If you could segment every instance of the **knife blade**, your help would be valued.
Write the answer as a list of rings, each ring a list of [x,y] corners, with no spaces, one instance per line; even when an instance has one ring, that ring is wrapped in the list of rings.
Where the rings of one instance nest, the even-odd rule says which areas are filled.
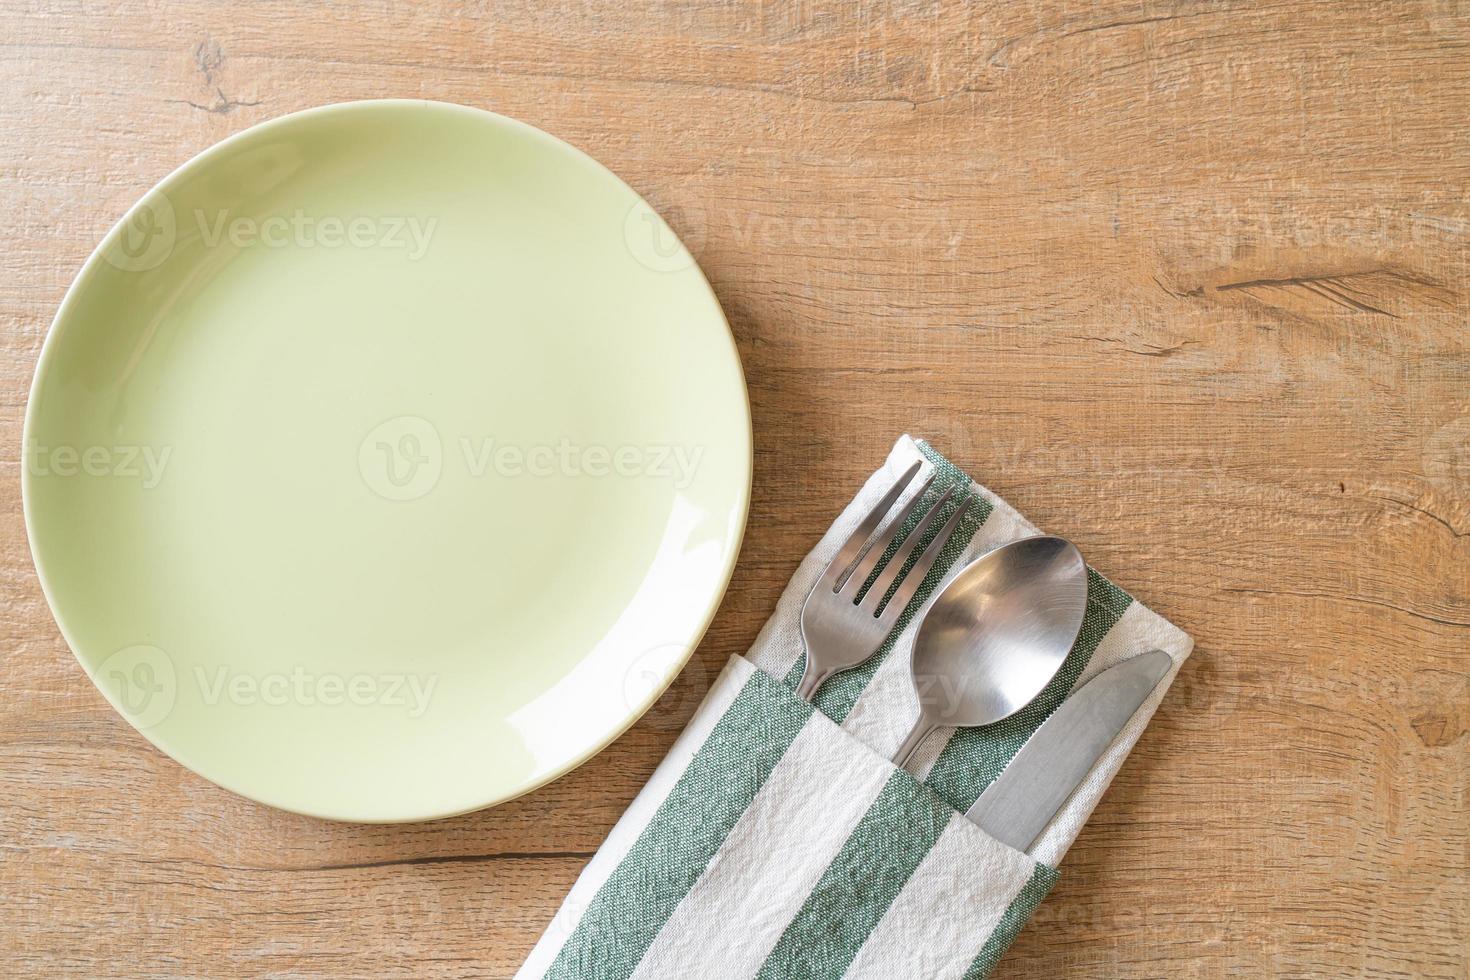
[[[1040,725],[999,776],[982,792],[965,816],[995,838],[1022,852],[1029,848],[1173,665],[1170,656],[1156,649],[1107,668],[1082,685]]]

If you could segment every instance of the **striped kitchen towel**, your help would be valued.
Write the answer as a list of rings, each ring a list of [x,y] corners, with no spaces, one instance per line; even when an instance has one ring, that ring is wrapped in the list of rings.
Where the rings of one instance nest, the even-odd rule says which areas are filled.
[[[1192,639],[1090,569],[1087,609],[1080,637],[1054,681],[1025,710],[993,726],[935,733],[911,764],[917,778],[889,763],[918,709],[908,678],[908,659],[920,612],[945,581],[975,557],[1016,538],[1038,533],[1023,517],[922,442],[905,436],[800,566],[748,655],[731,659],[684,732],[584,871],[519,973],[521,980],[876,978],[976,978],[986,976],[1057,878],[1057,866],[1135,742],[1192,647]],[[937,475],[927,493],[936,496],[952,485],[972,502],[967,515],[877,656],[862,667],[828,680],[811,706],[794,695],[805,662],[798,619],[808,591],[860,519],[916,457]],[[1175,666],[1027,854],[1003,845],[966,820],[963,813],[1037,727],[1077,685],[1114,663],[1152,649],[1169,652]]]

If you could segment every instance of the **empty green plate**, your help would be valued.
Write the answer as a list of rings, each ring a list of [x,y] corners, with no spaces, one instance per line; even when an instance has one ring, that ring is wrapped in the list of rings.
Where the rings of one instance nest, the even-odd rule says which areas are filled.
[[[487,112],[433,102],[385,101],[329,106],[263,123],[208,150],[162,181],[108,235],[68,292],[41,353],[26,418],[23,486],[27,527],[44,591],[68,644],[109,701],[162,751],[218,785],[279,808],[346,821],[403,821],[445,816],[501,802],[567,772],[605,746],[649,707],[687,660],[718,604],[733,568],[746,517],[751,467],[749,411],[739,359],[716,298],[686,250],[634,191],[589,157],[534,128]]]

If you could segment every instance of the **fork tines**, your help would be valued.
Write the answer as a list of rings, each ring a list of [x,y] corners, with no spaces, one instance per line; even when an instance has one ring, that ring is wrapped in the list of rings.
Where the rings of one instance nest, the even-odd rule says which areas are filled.
[[[907,572],[905,566],[955,493],[955,487],[949,487],[931,505],[865,592],[863,587],[900,532],[917,510],[937,475],[931,471],[908,501],[880,529],[879,524],[922,469],[922,461],[915,461],[884,494],[839,550],[820,581],[834,593],[848,599],[865,613],[876,618],[895,620],[911,599],[967,511],[970,502],[967,498],[957,507]],[[892,588],[893,594],[887,603],[882,602]]]

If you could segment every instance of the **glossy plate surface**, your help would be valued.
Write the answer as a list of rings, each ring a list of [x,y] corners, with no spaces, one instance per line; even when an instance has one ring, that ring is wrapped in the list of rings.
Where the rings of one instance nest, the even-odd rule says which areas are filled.
[[[594,754],[642,714],[684,664],[724,593],[745,524],[751,467],[749,413],[739,359],[716,299],[689,255],[649,207],[597,162],[539,130],[482,111],[435,103],[392,101],[329,106],[264,123],[213,147],[167,178],[123,219],[80,272],[45,343],[28,407],[23,480],[27,525],[44,590],[69,645],[110,702],[159,748],[214,783],[276,807],[340,820],[393,821],[441,817],[501,802],[564,773]]]

